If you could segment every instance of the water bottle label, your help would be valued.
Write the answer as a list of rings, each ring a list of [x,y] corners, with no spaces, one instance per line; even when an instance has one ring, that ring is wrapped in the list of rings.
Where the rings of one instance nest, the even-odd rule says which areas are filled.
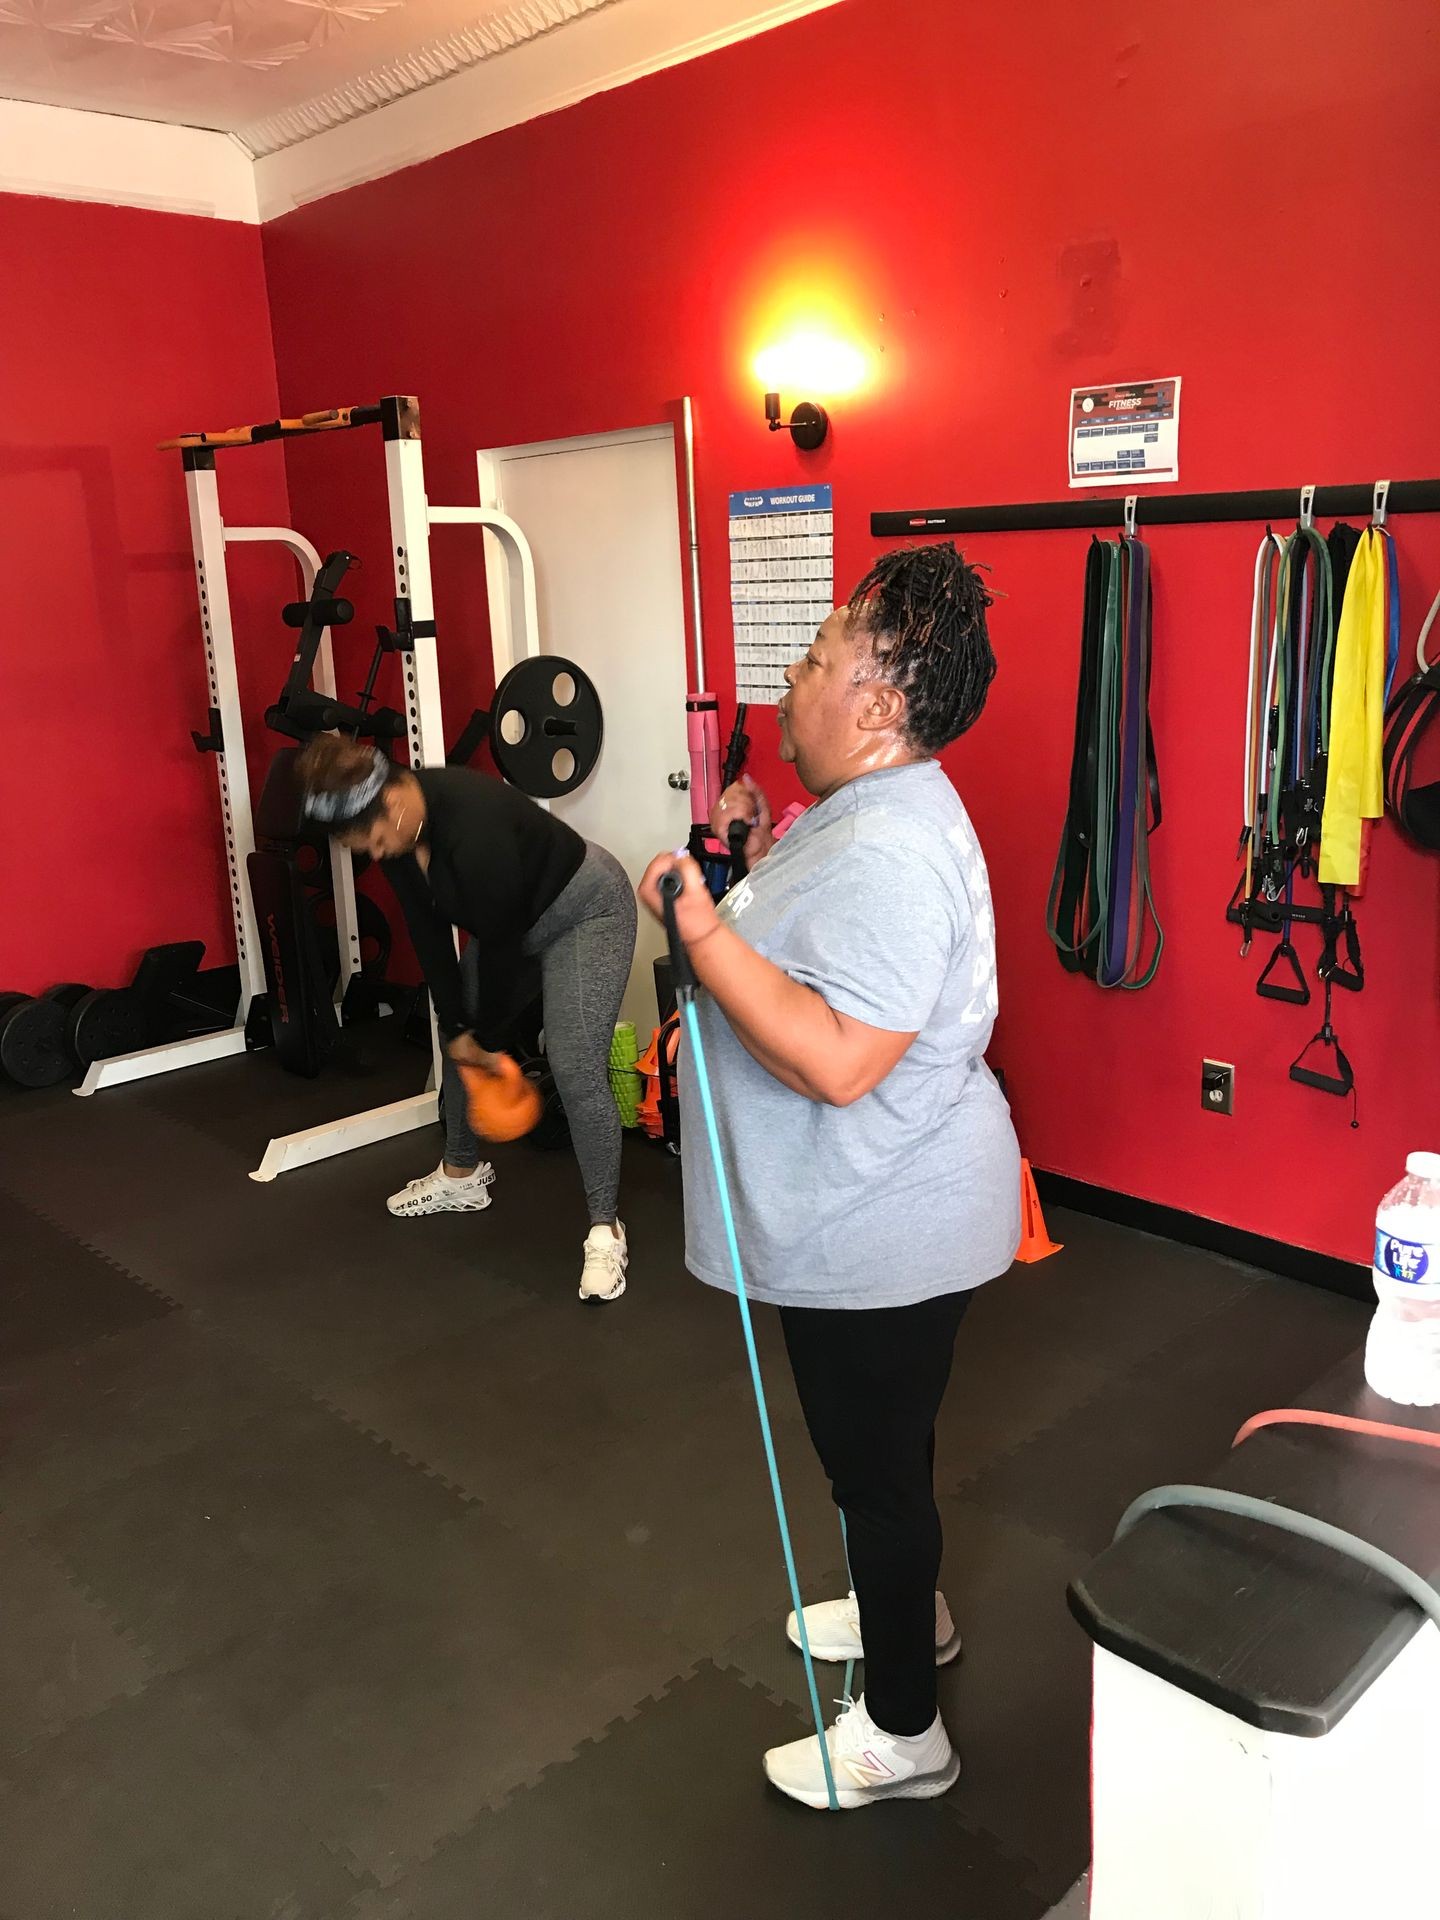
[[[1380,1272],[1394,1280],[1414,1284],[1420,1283],[1429,1271],[1430,1258],[1428,1249],[1422,1244],[1377,1231],[1374,1264]]]

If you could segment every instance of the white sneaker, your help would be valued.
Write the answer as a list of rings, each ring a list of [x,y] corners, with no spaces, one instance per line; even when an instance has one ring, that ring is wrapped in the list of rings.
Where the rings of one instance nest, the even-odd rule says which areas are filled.
[[[445,1173],[443,1162],[436,1170],[412,1181],[401,1191],[389,1197],[386,1207],[396,1217],[415,1217],[447,1212],[470,1212],[483,1210],[491,1204],[490,1188],[496,1177],[491,1163],[481,1162],[470,1175],[456,1179]]]
[[[941,1795],[954,1786],[962,1769],[939,1714],[925,1734],[909,1738],[889,1735],[877,1727],[866,1710],[863,1697],[842,1703],[841,1715],[825,1735],[840,1810],[851,1810],[885,1799],[924,1799]],[[818,1737],[812,1736],[768,1751],[763,1761],[767,1777],[778,1790],[810,1807],[826,1811],[829,1805]]]
[[[625,1292],[628,1247],[624,1225],[617,1220],[614,1234],[608,1225],[598,1224],[591,1228],[584,1244],[584,1261],[579,1291],[581,1301],[615,1301]]]
[[[863,1660],[864,1656],[856,1596],[852,1590],[846,1599],[812,1604],[804,1609],[806,1631],[812,1656],[818,1660],[832,1662]],[[936,1666],[946,1665],[958,1658],[961,1651],[961,1637],[955,1626],[943,1594],[936,1591],[935,1628]],[[792,1610],[786,1619],[787,1640],[798,1649],[801,1643],[796,1614]]]

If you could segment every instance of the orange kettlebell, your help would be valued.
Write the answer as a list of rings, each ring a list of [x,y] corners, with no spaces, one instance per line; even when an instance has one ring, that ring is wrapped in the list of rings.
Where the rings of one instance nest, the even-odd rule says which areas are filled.
[[[522,1071],[516,1060],[508,1055],[497,1055],[498,1067],[494,1074],[480,1067],[461,1064],[458,1068],[466,1090],[468,1116],[473,1132],[491,1142],[511,1141],[528,1133],[537,1125],[543,1115],[543,1102],[538,1088]]]

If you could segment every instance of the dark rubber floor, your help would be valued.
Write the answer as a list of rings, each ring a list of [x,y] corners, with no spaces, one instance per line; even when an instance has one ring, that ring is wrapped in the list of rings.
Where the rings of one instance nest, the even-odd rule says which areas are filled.
[[[373,1036],[343,1071],[302,1086],[259,1055],[76,1101],[67,1092],[0,1096],[0,1862],[0,1914],[33,1920],[715,1920],[892,1912],[948,1920],[1039,1920],[1087,1862],[1088,1644],[1067,1613],[1063,1592],[1137,1490],[1205,1468],[1249,1411],[1285,1400],[1364,1336],[1359,1306],[1099,1222],[1052,1217],[1064,1253],[990,1287],[965,1324],[939,1446],[948,1592],[967,1650],[943,1681],[944,1708],[967,1770],[952,1796],[837,1820],[798,1809],[766,1789],[761,1750],[803,1732],[801,1667],[783,1643],[784,1584],[733,1303],[683,1274],[677,1165],[637,1141],[626,1148],[632,1287],[621,1304],[584,1310],[574,1298],[584,1220],[571,1161],[503,1149],[495,1205],[483,1216],[395,1222],[383,1197],[438,1157],[438,1139],[416,1135],[259,1186],[247,1179],[268,1137],[415,1090],[420,1059]],[[758,1316],[802,1576],[811,1598],[843,1590],[839,1534],[798,1418],[771,1315]]]

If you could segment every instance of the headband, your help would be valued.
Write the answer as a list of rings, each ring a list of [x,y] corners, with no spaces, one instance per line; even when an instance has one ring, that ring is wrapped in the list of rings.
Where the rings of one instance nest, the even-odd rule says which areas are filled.
[[[361,816],[373,803],[383,790],[392,770],[387,756],[378,749],[373,749],[373,766],[358,782],[347,788],[334,791],[307,791],[303,798],[302,811],[306,818],[331,825],[344,824]]]

